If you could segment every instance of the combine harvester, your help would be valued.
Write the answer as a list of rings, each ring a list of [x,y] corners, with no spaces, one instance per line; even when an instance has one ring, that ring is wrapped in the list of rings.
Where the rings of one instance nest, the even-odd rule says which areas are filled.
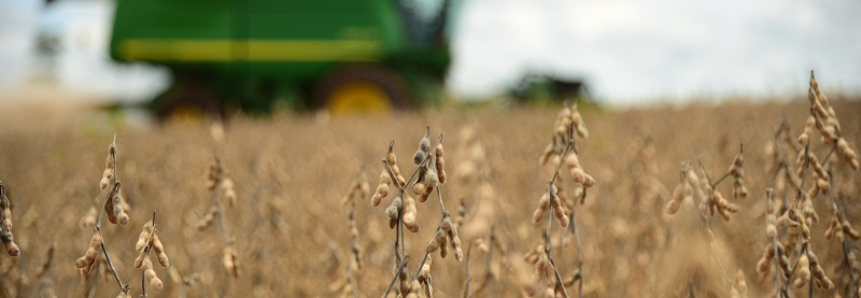
[[[444,77],[450,64],[449,48],[445,32],[451,4],[448,0],[441,0],[436,9],[410,7],[403,1],[377,0],[118,0],[110,45],[112,59],[123,62],[144,62],[168,67],[173,75],[172,86],[149,103],[149,107],[161,120],[174,115],[207,115],[221,119],[230,111],[239,110],[250,113],[267,113],[277,105],[299,110],[327,109],[332,112],[381,112],[429,104],[438,99]]]

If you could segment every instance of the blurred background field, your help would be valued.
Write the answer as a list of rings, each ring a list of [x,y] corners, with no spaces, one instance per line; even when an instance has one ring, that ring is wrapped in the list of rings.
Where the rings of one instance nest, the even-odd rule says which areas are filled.
[[[331,285],[343,279],[349,254],[348,208],[340,202],[351,181],[364,171],[373,184],[389,140],[394,140],[402,171],[412,171],[409,159],[427,124],[446,136],[448,173],[457,173],[462,145],[458,135],[466,126],[477,130],[486,154],[487,181],[495,188],[500,216],[498,233],[509,256],[520,257],[540,243],[543,225],[532,225],[531,215],[551,173],[537,164],[559,106],[409,112],[375,118],[359,118],[280,114],[264,120],[239,116],[226,126],[224,143],[215,142],[207,121],[178,121],[147,128],[101,125],[112,117],[81,114],[23,118],[5,114],[0,119],[0,174],[14,203],[15,237],[23,252],[20,258],[1,257],[5,294],[14,288],[19,296],[32,297],[45,285],[34,276],[52,242],[57,246],[50,275],[61,296],[82,296],[84,279],[71,263],[82,254],[92,231],[79,223],[98,193],[97,184],[108,145],[115,132],[117,136],[120,181],[132,210],[128,226],[107,225],[104,232],[121,277],[135,285],[141,273],[130,266],[137,253],[132,248],[139,230],[154,209],[158,212],[159,234],[173,263],[169,269],[157,269],[166,286],[157,296],[215,297],[224,290],[227,297],[332,297]],[[737,202],[742,210],[727,223],[712,217],[709,224],[718,238],[719,254],[727,271],[743,270],[750,284],[749,297],[765,295],[770,283],[758,284],[755,264],[764,245],[764,189],[771,184],[770,159],[763,151],[775,126],[785,114],[795,132],[801,128],[808,105],[799,100],[788,103],[745,103],[631,110],[581,109],[592,136],[578,144],[582,163],[598,182],[577,212],[585,259],[585,297],[664,296],[686,293],[688,280],[677,279],[673,270],[681,264],[701,264],[698,293],[726,297],[730,290],[700,239],[695,209],[685,207],[676,217],[668,217],[662,209],[676,183],[681,163],[700,159],[713,176],[721,172],[736,154],[738,141],[745,144],[748,199]],[[361,297],[379,297],[391,276],[393,231],[387,228],[383,208],[361,201],[356,210],[365,267],[356,272]],[[213,155],[221,157],[234,181],[239,200],[235,208],[224,208],[228,230],[236,237],[240,268],[239,280],[226,277],[221,262],[223,239],[217,228],[198,232],[193,226],[214,203],[205,186],[206,171]],[[465,264],[434,255],[433,272],[438,297],[458,297],[464,285]],[[481,254],[472,255],[473,280],[479,284],[489,267],[497,272],[492,291],[499,297],[519,296],[519,289],[512,287],[505,259],[497,252],[488,264]],[[438,206],[430,201],[418,206],[420,233],[406,235],[408,254],[420,257],[439,215]],[[858,101],[834,100],[846,136],[854,146],[861,137]],[[576,265],[576,252],[569,236],[554,233],[554,253],[563,275],[570,276]],[[825,225],[813,226],[818,252],[830,275],[841,259],[841,248],[820,238]],[[463,197],[468,207],[475,203],[475,191],[454,178],[441,188],[449,210]],[[858,196],[859,175],[839,183],[850,199],[846,213],[854,222],[861,213],[851,202]],[[112,278],[98,272],[96,297],[116,294]],[[816,202],[822,218],[828,218],[827,204],[822,199]],[[183,287],[182,279],[195,277],[197,282]],[[47,125],[56,117],[67,117],[58,125]]]

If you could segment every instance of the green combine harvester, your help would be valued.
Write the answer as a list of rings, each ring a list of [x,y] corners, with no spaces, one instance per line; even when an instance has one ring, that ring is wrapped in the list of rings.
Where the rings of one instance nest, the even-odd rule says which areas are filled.
[[[113,59],[124,62],[144,62],[169,67],[173,76],[173,84],[148,105],[162,120],[172,115],[195,114],[224,117],[229,109],[253,113],[267,113],[278,105],[300,110],[327,109],[332,112],[382,112],[434,103],[430,98],[437,98],[450,62],[449,49],[445,32],[450,8],[449,0],[442,0],[431,14],[403,0],[118,0],[109,51]]]

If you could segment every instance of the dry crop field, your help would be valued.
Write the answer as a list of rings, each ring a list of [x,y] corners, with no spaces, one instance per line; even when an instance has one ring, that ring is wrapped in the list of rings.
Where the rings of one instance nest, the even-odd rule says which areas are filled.
[[[810,123],[808,156],[797,141],[811,112],[811,101],[802,95],[786,103],[735,103],[617,111],[581,107],[579,120],[557,118],[564,106],[500,108],[411,112],[376,118],[322,117],[311,115],[278,115],[268,119],[235,118],[220,132],[208,123],[173,123],[148,129],[108,128],[72,116],[60,125],[12,117],[0,117],[0,179],[11,204],[11,227],[6,226],[9,212],[2,213],[4,243],[10,227],[19,256],[0,255],[0,297],[140,297],[143,285],[148,297],[382,297],[392,283],[390,297],[423,297],[431,292],[438,297],[634,297],[759,297],[783,295],[794,297],[855,297],[861,277],[857,228],[861,227],[859,175],[845,146],[856,152],[861,144],[861,102],[830,97],[822,115],[813,112],[833,139],[823,138],[817,123]],[[115,133],[116,163],[104,165]],[[444,170],[438,161],[438,135],[443,134]],[[539,161],[551,139],[557,140],[542,167]],[[384,162],[391,141],[397,164]],[[144,228],[155,217],[156,237]],[[783,118],[789,126],[788,143],[780,126]],[[103,250],[109,252],[116,277],[105,260]],[[428,143],[420,145],[429,125]],[[743,143],[743,160],[736,159]],[[545,248],[548,229],[551,246]]]

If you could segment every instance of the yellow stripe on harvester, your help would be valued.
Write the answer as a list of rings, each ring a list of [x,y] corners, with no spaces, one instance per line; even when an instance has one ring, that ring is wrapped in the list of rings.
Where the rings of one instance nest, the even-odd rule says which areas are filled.
[[[127,60],[147,60],[189,62],[220,62],[243,61],[271,62],[334,61],[359,62],[376,61],[380,57],[381,46],[379,41],[359,40],[232,40],[226,39],[204,40],[174,39],[130,39],[121,41],[120,48],[120,56]]]

